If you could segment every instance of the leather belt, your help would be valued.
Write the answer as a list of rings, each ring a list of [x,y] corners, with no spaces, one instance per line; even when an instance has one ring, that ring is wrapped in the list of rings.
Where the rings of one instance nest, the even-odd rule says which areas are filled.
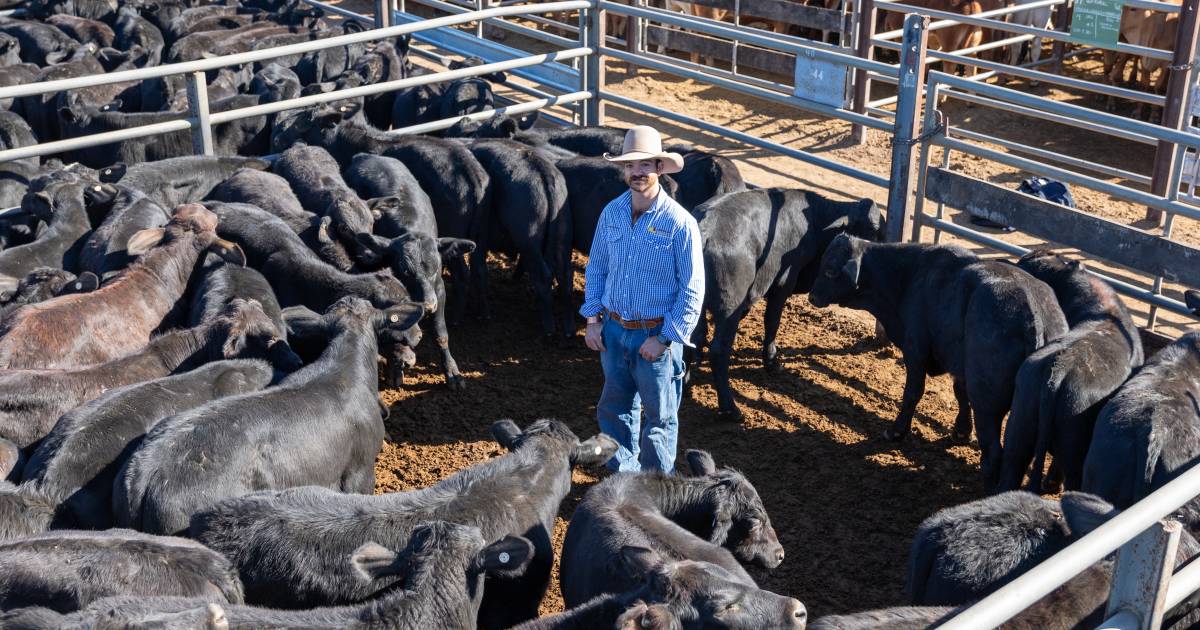
[[[626,320],[621,318],[617,313],[611,311],[607,313],[608,317],[626,329],[633,330],[638,330],[654,328],[662,324],[665,318],[661,317],[651,319],[635,320]]]

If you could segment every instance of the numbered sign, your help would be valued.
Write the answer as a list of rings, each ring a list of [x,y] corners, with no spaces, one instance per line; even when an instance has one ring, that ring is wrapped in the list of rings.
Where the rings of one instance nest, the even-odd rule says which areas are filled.
[[[1122,0],[1077,0],[1074,5],[1070,34],[1075,42],[1105,47],[1115,47],[1118,41],[1123,7]]]
[[[796,97],[826,105],[842,108],[848,104],[847,88],[848,68],[845,64],[816,59],[810,50],[796,56],[793,93]]]

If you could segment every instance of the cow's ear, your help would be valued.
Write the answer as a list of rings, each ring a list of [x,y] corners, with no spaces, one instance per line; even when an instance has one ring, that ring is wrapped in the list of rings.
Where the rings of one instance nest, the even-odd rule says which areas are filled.
[[[282,314],[289,337],[319,337],[327,334],[326,321],[322,315],[302,306],[293,306],[282,309]]]
[[[0,438],[0,482],[8,477],[18,463],[20,458],[20,451],[15,444],[5,439]]]
[[[209,250],[219,256],[227,262],[243,267],[246,266],[247,260],[244,252],[238,244],[221,238],[216,238],[209,246]]]
[[[407,35],[397,37],[396,49],[402,59],[404,59],[409,53],[411,41],[411,37]]]
[[[126,248],[128,255],[135,257],[143,255],[162,241],[165,235],[166,230],[160,227],[158,228],[150,228],[141,230],[132,235],[127,241]]]
[[[359,246],[359,256],[364,264],[373,265],[379,264],[386,254],[389,248],[390,241],[380,236],[368,233],[356,233],[355,238],[356,242]]]
[[[506,73],[500,71],[495,72],[491,73],[481,76],[485,79],[494,83],[502,83],[506,82],[507,78]]]
[[[357,100],[353,101],[347,102],[341,104],[337,107],[337,111],[341,116],[343,120],[352,118],[360,112],[362,108],[362,103]]]
[[[663,563],[662,558],[654,551],[648,548],[639,546],[623,546],[620,550],[620,561],[624,569],[624,573],[639,579],[647,578],[657,570]]]
[[[689,470],[692,476],[701,477],[715,474],[717,468],[714,460],[709,452],[697,449],[688,449],[685,453],[685,458],[688,464]]]
[[[494,438],[501,446],[510,451],[514,450],[523,432],[513,420],[509,419],[502,419],[491,424],[491,431]]]
[[[534,548],[531,542],[526,538],[517,536],[507,536],[489,545],[480,551],[477,557],[477,566],[490,576],[509,578],[523,575],[534,555]]]
[[[119,98],[114,98],[113,100],[106,104],[101,108],[101,111],[110,112],[119,111],[123,105],[123,100]]]
[[[1117,515],[1120,511],[1111,504],[1098,496],[1081,492],[1065,492],[1060,501],[1062,512],[1073,538],[1078,538],[1086,535]]]
[[[385,212],[389,210],[399,210],[403,208],[403,202],[398,196],[392,195],[388,196],[373,198],[366,202],[375,220],[380,220]]]
[[[99,172],[99,178],[102,183],[114,183],[119,181],[125,176],[128,167],[125,163],[117,162],[110,166],[103,169]]]
[[[58,112],[60,119],[70,124],[75,124],[79,122],[80,118],[71,106],[64,106],[59,109]]]
[[[317,237],[318,242],[327,245],[332,244],[333,240],[329,233],[329,229],[332,223],[332,218],[327,215],[322,217],[319,223]]]
[[[474,251],[476,246],[473,240],[449,237],[443,237],[438,239],[438,247],[439,253],[443,261],[448,261],[465,255]]]
[[[93,273],[89,271],[82,273],[73,281],[63,286],[56,295],[65,295],[90,292],[95,290],[100,286],[99,278]]]
[[[521,118],[518,123],[518,128],[522,130],[530,130],[536,123],[540,116],[540,111],[535,111]]]
[[[350,564],[357,575],[364,581],[371,581],[389,575],[403,574],[407,567],[398,554],[374,542],[367,542],[355,550],[350,557]]]
[[[501,133],[503,137],[513,137],[517,131],[518,127],[516,122],[510,118],[505,118],[498,123],[499,132]]]
[[[569,457],[571,466],[599,466],[609,461],[615,454],[619,446],[613,438],[601,433],[573,447]]]
[[[852,254],[843,267],[842,272],[853,288],[858,289],[862,258],[860,256],[856,256]]]
[[[733,524],[733,506],[729,504],[729,498],[722,498],[713,515],[712,524],[712,530],[709,538],[709,542],[715,545],[720,546],[724,545],[727,540]]]
[[[416,325],[425,314],[425,308],[420,304],[409,302],[390,307],[382,312],[382,320],[376,328],[382,327],[398,331],[406,330]]]

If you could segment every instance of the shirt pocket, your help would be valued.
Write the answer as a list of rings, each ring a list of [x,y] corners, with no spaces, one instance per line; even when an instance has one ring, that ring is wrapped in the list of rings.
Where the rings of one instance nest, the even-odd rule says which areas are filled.
[[[622,247],[622,232],[618,226],[606,225],[599,226],[604,232],[605,243],[610,260],[619,260],[623,254]]]
[[[637,257],[640,263],[641,270],[655,280],[674,279],[674,256],[672,247],[673,243],[672,237],[666,234],[649,232],[644,235],[642,242],[642,255]]]

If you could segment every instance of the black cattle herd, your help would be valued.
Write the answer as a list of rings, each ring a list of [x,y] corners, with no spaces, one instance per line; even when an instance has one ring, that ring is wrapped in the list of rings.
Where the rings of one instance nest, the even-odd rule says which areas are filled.
[[[0,628],[804,628],[921,628],[936,624],[1027,571],[1187,469],[1200,454],[1200,337],[1189,333],[1145,362],[1138,330],[1114,291],[1068,258],[1040,250],[1012,263],[982,259],[956,245],[880,244],[885,220],[871,200],[838,202],[805,190],[748,189],[730,160],[684,146],[685,170],[662,183],[696,217],[703,233],[707,320],[696,332],[690,374],[707,353],[723,418],[740,419],[728,371],[739,322],[765,297],[764,367],[780,370],[775,343],[787,297],[804,292],[817,307],[835,304],[871,313],[902,352],[907,375],[899,415],[885,437],[905,437],[929,375],[950,373],[959,407],[953,434],[979,437],[983,488],[993,496],[938,512],[921,524],[910,550],[906,606],[812,621],[799,600],[760,589],[742,564],[779,567],[786,555],[766,507],[749,480],[699,449],[686,452],[678,475],[617,473],[591,487],[575,510],[563,543],[558,577],[567,612],[538,619],[553,568],[553,524],[577,466],[600,467],[617,447],[603,433],[582,440],[559,421],[494,422],[491,434],[509,452],[416,491],[375,495],[374,463],[385,437],[379,382],[400,387],[428,319],[449,389],[468,386],[451,352],[449,329],[469,312],[489,316],[487,255],[508,253],[535,289],[530,311],[548,340],[575,337],[572,252],[588,252],[601,209],[625,189],[620,169],[597,156],[620,151],[620,129],[538,127],[534,117],[467,120],[434,135],[395,135],[387,130],[490,109],[499,73],[228,122],[213,129],[214,157],[195,156],[187,130],[0,163],[0,226],[0,617]],[[339,35],[358,29],[295,0],[246,0],[212,4],[175,0],[33,0],[20,18],[0,18],[0,87],[193,60]],[[188,108],[186,79],[171,77],[0,100],[0,150],[181,119]],[[417,75],[404,37],[283,57],[207,73],[211,110],[222,111]],[[1089,627],[1102,615],[1114,568],[1110,558],[1091,567],[1005,626],[1034,629]],[[1167,626],[1193,625],[1194,596],[1166,613]],[[1182,563],[1200,552],[1187,532],[1177,551]],[[1200,504],[1178,513],[1187,526],[1200,526]],[[1066,486],[1060,501],[1038,496]]]

